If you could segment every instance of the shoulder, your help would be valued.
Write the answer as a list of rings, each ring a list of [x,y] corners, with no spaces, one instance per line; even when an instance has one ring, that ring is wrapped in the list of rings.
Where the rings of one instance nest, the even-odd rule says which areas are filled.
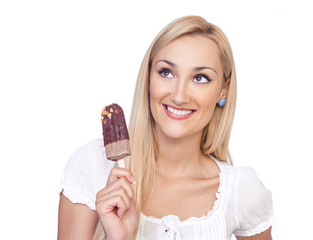
[[[223,162],[219,162],[218,164],[221,170],[221,173],[225,187],[230,194],[232,194],[232,199],[237,199],[237,206],[239,210],[246,209],[254,208],[257,204],[267,198],[271,200],[272,196],[271,191],[265,187],[258,177],[254,169],[250,167],[241,167],[243,166],[237,167]]]
[[[80,168],[85,167],[90,168],[94,168],[95,166],[108,165],[113,162],[107,160],[106,157],[105,148],[102,139],[96,139],[82,146],[75,151],[68,161],[66,167],[71,167],[73,171],[74,170],[76,169],[83,170]]]
[[[105,150],[102,139],[96,139],[81,147],[71,156],[66,165],[63,172],[61,180],[61,184],[62,190],[64,195],[74,203],[81,203],[86,205],[95,211],[95,203],[96,195],[98,191],[105,187],[107,180],[112,168],[115,167],[116,163],[106,159]]]
[[[223,173],[225,184],[225,188],[228,195],[229,206],[231,206],[231,210],[236,220],[236,226],[233,233],[238,236],[252,236],[262,232],[269,228],[272,224],[273,215],[272,204],[272,194],[270,190],[265,187],[258,177],[254,169],[250,167],[236,167],[226,163],[219,164]]]
[[[259,197],[264,195],[264,193],[271,194],[271,191],[266,188],[260,180],[257,175],[254,169],[250,167],[241,166],[237,167],[225,162],[218,162],[221,171],[221,175],[223,176],[226,187],[230,189],[232,193],[241,198],[245,199],[245,205],[250,202],[254,202],[254,200],[259,199]]]

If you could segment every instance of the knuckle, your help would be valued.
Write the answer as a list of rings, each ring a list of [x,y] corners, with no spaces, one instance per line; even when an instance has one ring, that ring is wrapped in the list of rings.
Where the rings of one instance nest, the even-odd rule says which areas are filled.
[[[97,191],[96,197],[96,201],[99,199],[100,195],[100,190],[98,193]]]
[[[97,192],[96,195],[96,199],[100,198],[104,193],[105,195],[106,189],[107,188],[103,188],[103,189]]]
[[[111,174],[115,174],[118,170],[118,168],[117,167],[113,167],[111,171]]]
[[[95,203],[96,210],[97,209],[99,209],[101,205],[101,201],[100,200],[96,200]]]

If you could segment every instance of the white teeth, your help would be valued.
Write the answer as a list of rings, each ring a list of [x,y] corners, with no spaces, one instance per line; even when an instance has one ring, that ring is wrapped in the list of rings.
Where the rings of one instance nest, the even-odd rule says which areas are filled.
[[[176,115],[187,115],[192,113],[192,112],[190,109],[189,111],[183,110],[178,110],[167,106],[167,110],[172,113]]]

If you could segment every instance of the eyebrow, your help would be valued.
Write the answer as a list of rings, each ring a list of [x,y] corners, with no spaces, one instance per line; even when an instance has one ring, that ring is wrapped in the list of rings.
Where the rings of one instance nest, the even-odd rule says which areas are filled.
[[[160,62],[164,62],[169,65],[175,68],[176,68],[176,64],[173,63],[167,60],[158,60],[160,61],[156,62],[156,64]]]
[[[217,74],[216,70],[214,68],[203,66],[199,67],[196,67],[192,69],[195,71],[200,71],[204,69],[208,69],[213,71]],[[176,64],[172,63],[171,61],[165,60],[158,60],[160,61],[156,62],[156,64],[160,62],[164,62],[172,67],[176,68],[177,67]]]

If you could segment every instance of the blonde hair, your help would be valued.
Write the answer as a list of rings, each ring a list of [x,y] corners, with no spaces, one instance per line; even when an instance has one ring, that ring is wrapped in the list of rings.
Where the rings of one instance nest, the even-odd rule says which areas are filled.
[[[212,156],[221,161],[227,161],[231,162],[231,159],[228,147],[236,100],[236,78],[235,67],[231,48],[227,38],[221,29],[198,16],[187,16],[175,20],[166,26],[156,37],[148,49],[145,55],[140,68],[134,95],[131,115],[129,127],[129,131],[132,154],[130,161],[127,161],[126,166],[132,173],[136,180],[136,184],[134,185],[136,209],[139,218],[142,205],[149,192],[154,185],[155,179],[155,162],[158,156],[158,146],[155,131],[153,118],[150,110],[148,89],[149,85],[150,64],[157,53],[169,43],[183,36],[195,34],[199,34],[213,40],[217,45],[219,49],[220,59],[224,73],[224,83],[229,84],[226,104],[222,107],[217,106],[210,121],[203,131],[201,144],[200,148],[203,153]]]

